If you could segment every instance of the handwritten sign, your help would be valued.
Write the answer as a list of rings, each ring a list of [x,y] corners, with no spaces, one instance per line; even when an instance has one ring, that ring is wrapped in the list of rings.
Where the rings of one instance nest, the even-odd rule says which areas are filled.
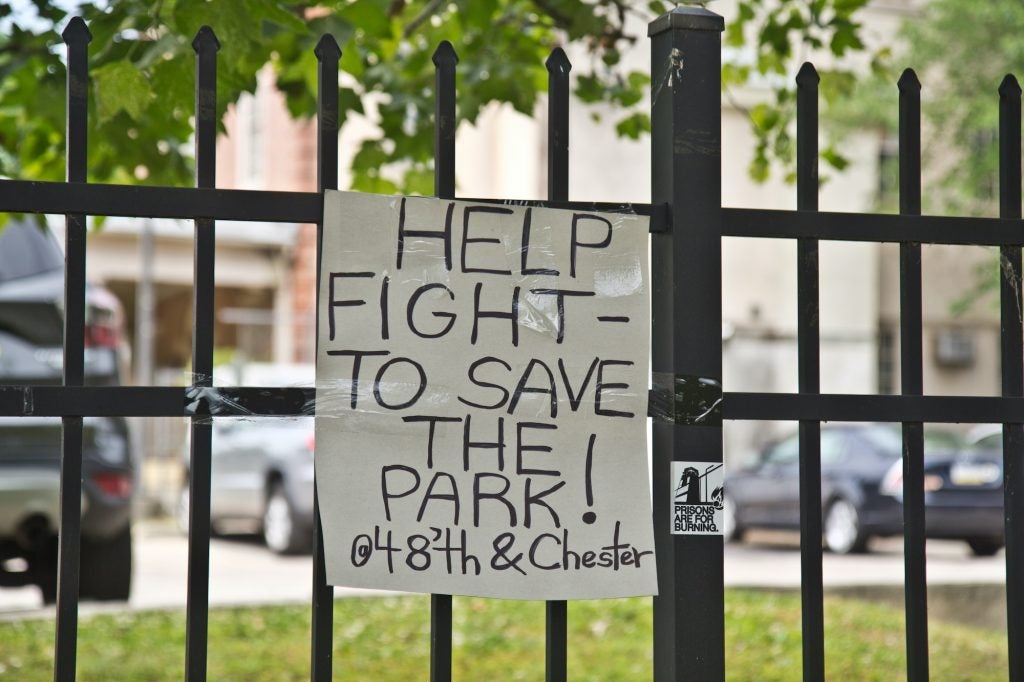
[[[420,198],[328,192],[325,201],[320,287],[317,372],[316,467],[328,582],[346,586],[523,599],[576,599],[654,594],[656,581],[646,442],[649,329],[647,219],[636,215],[579,212]]]

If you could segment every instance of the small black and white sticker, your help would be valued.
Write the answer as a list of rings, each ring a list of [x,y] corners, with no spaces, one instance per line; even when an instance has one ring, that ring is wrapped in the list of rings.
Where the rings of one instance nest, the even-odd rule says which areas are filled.
[[[723,463],[673,461],[671,469],[672,491],[672,533],[686,535],[722,535],[724,479],[724,467]]]

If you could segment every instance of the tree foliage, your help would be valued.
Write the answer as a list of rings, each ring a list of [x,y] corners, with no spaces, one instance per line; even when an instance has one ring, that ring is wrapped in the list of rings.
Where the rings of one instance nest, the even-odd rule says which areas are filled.
[[[293,116],[306,118],[315,112],[316,62],[313,49],[322,33],[332,32],[343,49],[340,67],[347,76],[339,94],[345,116],[365,113],[371,101],[380,136],[363,142],[352,162],[355,190],[430,193],[432,181],[433,50],[441,40],[450,40],[465,57],[458,65],[459,120],[473,123],[487,104],[500,101],[530,115],[548,81],[544,61],[553,48],[568,42],[585,46],[585,57],[575,65],[575,95],[582,103],[611,105],[617,134],[635,139],[651,130],[644,98],[650,74],[622,67],[622,52],[641,39],[647,22],[673,5],[660,0],[642,3],[619,0],[504,0],[447,2],[443,0],[236,0],[87,0],[76,9],[90,27],[89,177],[92,181],[175,185],[190,184],[194,62],[191,40],[202,24],[212,25],[222,45],[218,58],[218,109],[220,114],[244,92],[254,92],[257,72],[269,63]],[[63,147],[64,51],[59,32],[68,17],[47,0],[30,0],[35,12],[12,13],[9,5],[0,5],[5,29],[0,36],[0,175],[58,181],[64,174]],[[863,48],[854,14],[868,0],[739,0],[739,19],[728,27],[726,45],[750,48],[756,56],[750,63],[728,63],[723,72],[729,88],[756,78],[784,77],[802,48],[827,48],[838,57]],[[775,85],[775,100],[749,112],[759,144],[752,172],[756,178],[765,178],[773,158],[790,163],[793,155],[790,128],[793,90],[789,82]],[[837,69],[826,81],[840,84],[853,75]],[[841,166],[843,160],[834,149],[825,149],[825,160]]]
[[[982,3],[965,3],[952,0],[933,0],[918,20],[907,26],[907,62],[928,66],[922,72],[922,114],[925,120],[925,133],[933,143],[924,146],[928,152],[926,160],[939,167],[933,210],[945,210],[967,215],[996,215],[998,208],[998,180],[999,86],[1006,73],[1024,74],[1024,4],[1016,0],[992,0]]]
[[[850,96],[858,79],[866,74],[857,72],[846,57],[866,50],[857,14],[869,0],[739,0],[736,19],[726,27],[724,44],[735,51],[724,60],[722,78],[725,91],[754,82],[768,84],[773,93],[772,99],[756,104],[747,111],[756,143],[749,174],[760,182],[768,178],[774,162],[786,170],[787,181],[795,180],[793,168],[795,153],[794,128],[796,89],[792,76],[794,68],[813,55],[828,54],[832,66],[817,69],[821,78],[819,90],[828,107]],[[842,171],[849,163],[836,145],[830,143],[821,150],[821,159],[827,166]],[[882,48],[869,54],[870,74],[889,74],[890,49]]]

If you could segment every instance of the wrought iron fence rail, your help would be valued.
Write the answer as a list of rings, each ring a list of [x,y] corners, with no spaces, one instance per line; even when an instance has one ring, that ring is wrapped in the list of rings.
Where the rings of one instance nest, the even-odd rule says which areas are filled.
[[[869,214],[817,211],[722,208],[722,235],[728,237],[770,238],[929,244],[1001,246],[1024,246],[1024,221],[1018,218],[963,217],[887,214]]]

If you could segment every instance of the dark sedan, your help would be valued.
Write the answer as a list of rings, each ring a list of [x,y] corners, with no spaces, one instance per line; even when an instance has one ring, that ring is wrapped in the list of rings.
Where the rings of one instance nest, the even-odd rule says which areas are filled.
[[[870,537],[902,534],[902,439],[898,425],[879,424],[825,425],[821,429],[822,498],[824,542],[828,550],[841,554],[865,551]],[[926,533],[928,537],[965,540],[975,555],[990,555],[1002,547],[1002,512],[1001,469],[997,458],[979,449],[964,449],[952,433],[928,429],[925,438]],[[765,447],[753,463],[726,476],[724,533],[728,539],[738,539],[750,528],[799,529],[799,441],[796,435]]]
[[[966,539],[975,554],[981,556],[993,555],[1004,546],[1004,508],[1002,454],[1002,429],[998,426],[978,426],[968,436],[968,446],[954,458],[929,458],[925,465],[926,521],[928,537]]]

